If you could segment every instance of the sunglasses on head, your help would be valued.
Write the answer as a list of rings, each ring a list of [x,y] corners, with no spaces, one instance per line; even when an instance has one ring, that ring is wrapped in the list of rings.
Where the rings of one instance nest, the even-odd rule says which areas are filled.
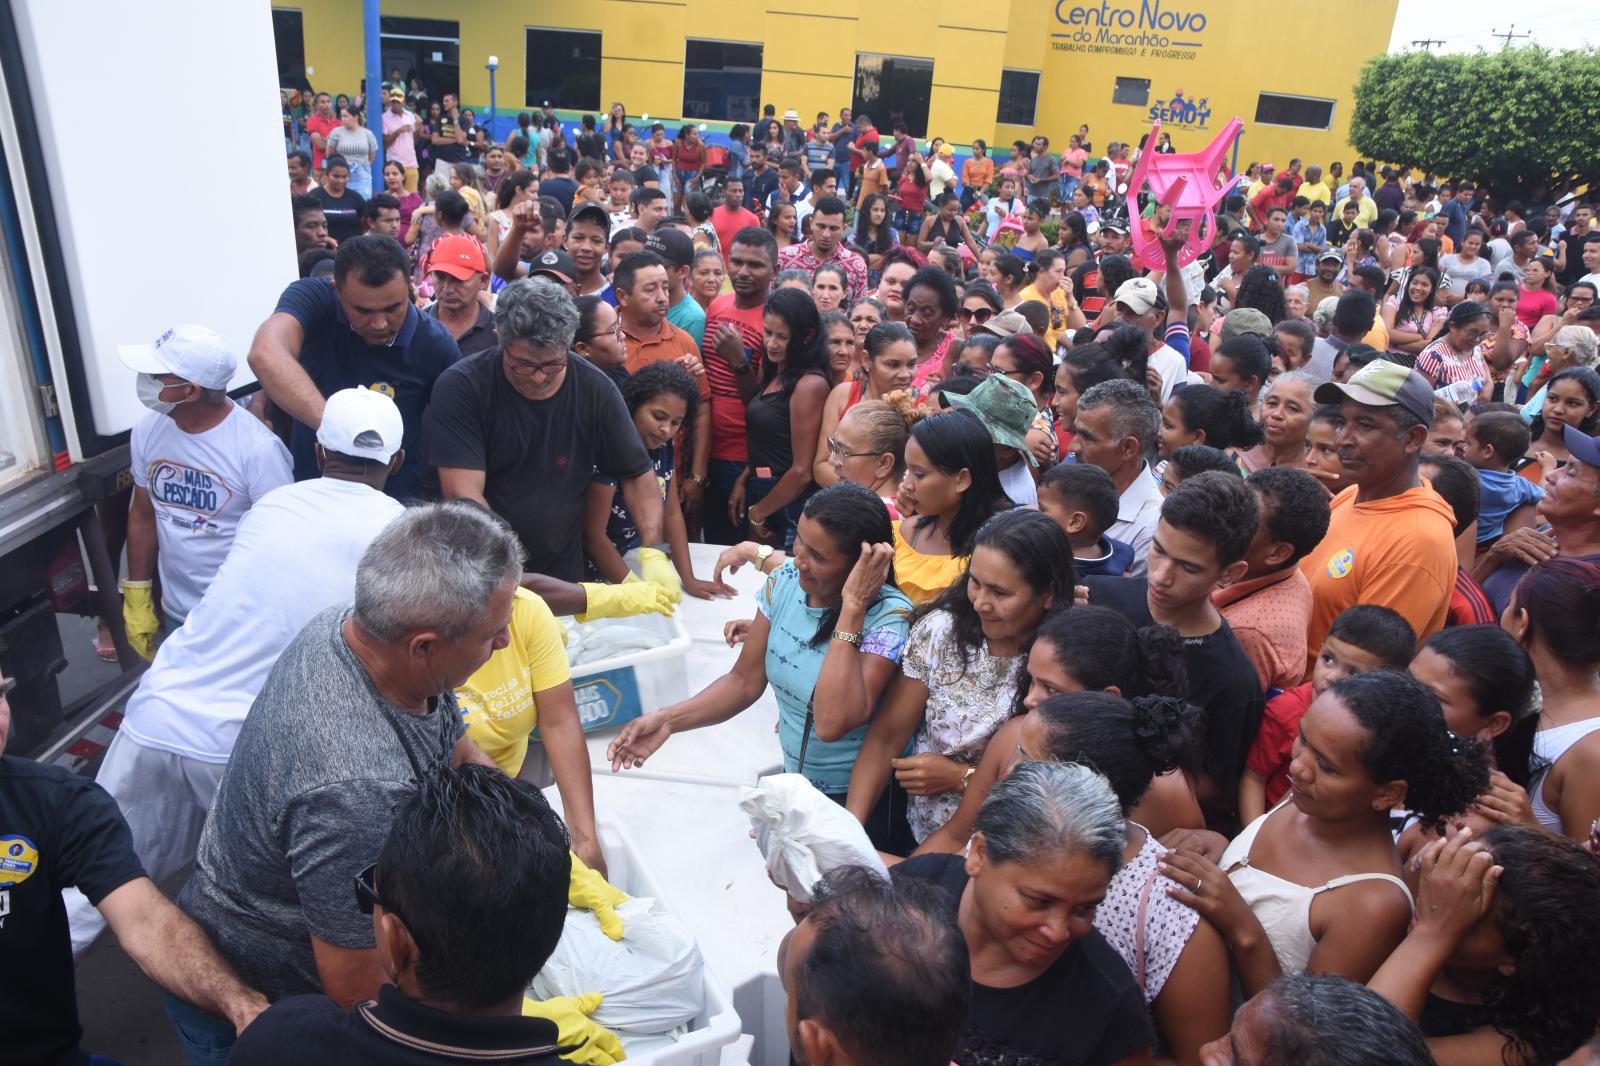
[[[381,898],[377,891],[375,877],[376,863],[372,863],[354,876],[354,889],[358,910],[365,915],[371,915],[375,905],[380,906],[390,913],[399,916],[392,906]]]
[[[958,308],[957,316],[962,322],[974,320],[979,324],[987,323],[995,312],[987,306],[974,309],[970,308]]]

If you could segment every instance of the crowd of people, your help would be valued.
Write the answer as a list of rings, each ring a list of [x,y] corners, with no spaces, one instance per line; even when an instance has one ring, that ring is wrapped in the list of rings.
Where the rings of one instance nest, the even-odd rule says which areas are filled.
[[[606,1038],[574,1003],[522,1001],[572,906],[611,906],[560,616],[622,618],[734,593],[723,575],[749,565],[764,576],[749,619],[728,625],[735,664],[701,692],[628,722],[606,747],[614,773],[640,768],[677,733],[725,723],[771,692],[784,765],[857,818],[891,871],[829,870],[779,954],[797,1063],[1579,1063],[1600,1060],[1600,927],[1580,917],[1600,899],[1600,306],[1600,233],[1580,196],[1523,202],[1389,168],[1251,164],[1217,218],[1215,246],[1180,268],[1188,227],[1125,181],[1145,143],[1092,148],[1086,126],[1056,155],[1041,135],[997,164],[978,141],[957,175],[951,145],[879,133],[867,115],[767,116],[713,147],[691,126],[641,135],[619,104],[568,144],[559,121],[529,114],[497,144],[448,96],[439,109],[392,90],[379,193],[363,194],[377,150],[357,110],[310,100],[311,153],[288,155],[299,265],[246,354],[261,390],[230,400],[237,356],[203,326],[180,326],[125,356],[149,412],[136,429],[124,613],[132,645],[150,659],[96,780],[0,759],[0,801],[23,845],[0,854],[1,940],[43,961],[0,971],[0,990],[28,1007],[9,1035],[27,1061],[81,1061],[71,962],[107,925],[157,984],[190,1061],[602,1061]],[[695,572],[693,541],[727,546],[711,572]],[[194,864],[175,908],[152,887]],[[1133,258],[1131,234],[1161,249],[1162,270]]]

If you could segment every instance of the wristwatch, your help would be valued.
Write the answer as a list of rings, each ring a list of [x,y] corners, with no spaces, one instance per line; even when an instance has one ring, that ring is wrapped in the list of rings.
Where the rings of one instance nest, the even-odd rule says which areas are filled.
[[[742,375],[751,372],[753,368],[751,362],[748,358],[737,365],[731,367],[733,373],[737,375]]]
[[[863,636],[861,632],[853,632],[838,630],[834,630],[831,635],[831,639],[843,641],[853,645],[859,649],[861,647]]]
[[[964,794],[967,790],[971,777],[975,774],[977,767],[973,766],[968,768],[963,774],[961,786],[961,792]]]
[[[687,475],[689,480],[703,488],[708,486],[709,480],[707,475],[691,473]]]
[[[764,571],[765,564],[774,553],[773,546],[766,544],[762,544],[757,547],[756,554],[756,563],[758,570]]]

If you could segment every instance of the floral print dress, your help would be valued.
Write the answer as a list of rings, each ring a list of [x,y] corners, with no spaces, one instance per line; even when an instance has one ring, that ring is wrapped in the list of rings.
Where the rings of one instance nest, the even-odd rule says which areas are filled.
[[[926,685],[929,691],[923,722],[913,739],[913,754],[933,753],[976,766],[996,729],[1011,717],[1025,656],[996,657],[989,654],[986,642],[964,664],[953,631],[953,616],[946,610],[929,613],[912,627],[901,662],[903,674]],[[960,805],[960,791],[910,797],[907,820],[919,844],[944,824]]]

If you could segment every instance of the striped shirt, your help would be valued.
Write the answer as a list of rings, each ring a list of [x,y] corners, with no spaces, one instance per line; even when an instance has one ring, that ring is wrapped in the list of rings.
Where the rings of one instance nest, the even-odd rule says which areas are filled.
[[[1434,389],[1438,389],[1459,381],[1476,379],[1485,382],[1491,379],[1490,370],[1481,353],[1481,348],[1475,348],[1471,355],[1464,359],[1449,346],[1448,336],[1442,336],[1425,347],[1416,359],[1415,369],[1428,379]]]
[[[1455,583],[1451,595],[1447,611],[1446,626],[1485,624],[1497,624],[1497,616],[1484,591],[1464,569],[1458,567]]]

